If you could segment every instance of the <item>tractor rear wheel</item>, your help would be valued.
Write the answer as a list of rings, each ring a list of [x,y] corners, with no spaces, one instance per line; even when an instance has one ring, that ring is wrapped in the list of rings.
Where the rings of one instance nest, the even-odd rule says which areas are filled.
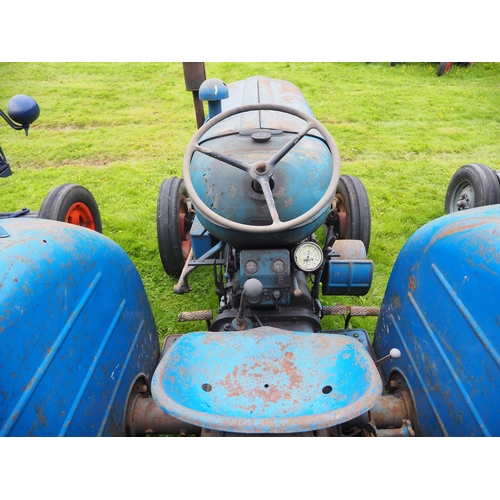
[[[500,203],[500,184],[498,175],[489,167],[482,164],[477,163],[461,166],[455,173],[449,183],[445,200],[445,209],[446,213],[451,213],[472,208],[496,204]]]
[[[368,194],[362,182],[359,178],[348,175],[342,175],[339,180],[334,202],[338,216],[338,223],[336,224],[335,231],[339,239],[347,239],[362,240],[367,253],[369,248],[371,233],[371,215]]]
[[[194,213],[188,204],[188,194],[183,179],[176,177],[172,177],[163,181],[159,192],[157,206],[157,234],[160,257],[164,269],[169,276],[177,278],[179,277],[190,252],[191,248],[191,244],[190,231],[194,216]]]
[[[75,184],[63,184],[51,190],[44,199],[38,214],[38,218],[48,219],[72,224],[88,228],[96,231],[102,234],[102,223],[98,206],[92,194],[85,187]]]

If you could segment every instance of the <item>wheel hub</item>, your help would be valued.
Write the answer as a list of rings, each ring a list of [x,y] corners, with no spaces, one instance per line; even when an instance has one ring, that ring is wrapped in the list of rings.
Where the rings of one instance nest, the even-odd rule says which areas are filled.
[[[66,216],[66,222],[84,227],[95,230],[95,223],[91,212],[89,208],[84,204],[79,202],[72,205],[69,209]]]

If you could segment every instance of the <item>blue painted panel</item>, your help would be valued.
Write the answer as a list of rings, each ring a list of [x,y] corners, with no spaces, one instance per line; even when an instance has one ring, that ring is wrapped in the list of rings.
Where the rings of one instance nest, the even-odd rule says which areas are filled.
[[[269,327],[262,327],[241,332],[214,333],[208,332],[189,333],[180,337],[164,355],[153,377],[152,394],[155,401],[166,412],[184,421],[208,428],[233,432],[254,433],[289,433],[326,428],[352,419],[371,409],[381,394],[382,384],[377,370],[368,352],[358,341],[343,335],[293,332]]]
[[[208,232],[202,225],[199,219],[196,215],[190,230],[190,235],[192,244],[193,252],[193,258],[199,258],[209,251],[210,251],[212,247],[210,234]]]
[[[272,103],[292,107],[309,115],[314,116],[304,97],[297,86],[287,81],[261,76],[256,76],[234,82],[228,84],[229,97],[221,101],[222,112],[244,105],[260,103]],[[256,111],[241,115],[237,115],[225,120],[208,131],[203,140],[219,135],[225,135],[229,133],[238,133],[244,130],[261,128],[288,131],[299,131],[303,126],[303,121],[294,116],[272,111]],[[311,135],[318,134],[312,130]]]
[[[389,362],[383,367],[387,374],[394,370],[400,371],[406,379],[416,402],[419,425],[422,434],[428,436],[500,436],[500,319],[498,305],[500,294],[500,204],[456,213],[438,219],[424,226],[410,238],[400,253],[389,281],[375,334],[375,347],[379,356],[397,346],[402,352],[401,358]]]
[[[265,246],[269,248],[281,247],[286,246],[291,247],[312,234],[324,223],[331,209],[329,204],[310,222],[294,229],[285,231],[265,234],[260,234],[255,233],[251,234],[223,227],[212,222],[198,213],[200,221],[211,235],[217,235],[217,238],[238,248],[256,248]]]
[[[122,435],[125,431],[125,405],[129,389],[136,375],[143,373],[146,378],[150,377],[158,361],[159,349],[155,324],[143,286],[133,263],[119,246],[99,233],[68,224],[40,219],[25,219],[2,220],[2,226],[11,236],[0,239],[0,341],[2,390],[0,394],[0,434],[6,436],[73,436]]]
[[[267,306],[276,307],[277,303],[280,306],[288,306],[290,302],[290,297],[292,282],[292,271],[290,263],[290,251],[283,249],[277,249],[273,250],[244,250],[240,252],[240,286],[243,287],[247,280],[254,278],[258,279],[263,285],[263,293],[258,305],[260,307]],[[273,269],[273,264],[277,259],[283,261],[284,269],[277,272]],[[246,264],[249,260],[256,263],[257,269],[251,273],[246,271]],[[279,293],[278,300],[274,295],[275,292]]]

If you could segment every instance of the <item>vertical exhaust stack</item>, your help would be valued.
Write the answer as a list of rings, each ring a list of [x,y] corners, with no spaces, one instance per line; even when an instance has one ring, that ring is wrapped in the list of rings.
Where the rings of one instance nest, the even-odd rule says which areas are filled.
[[[183,62],[183,68],[186,90],[192,92],[196,118],[198,129],[202,126],[205,120],[203,105],[199,98],[199,90],[200,86],[206,79],[205,67],[203,62]]]

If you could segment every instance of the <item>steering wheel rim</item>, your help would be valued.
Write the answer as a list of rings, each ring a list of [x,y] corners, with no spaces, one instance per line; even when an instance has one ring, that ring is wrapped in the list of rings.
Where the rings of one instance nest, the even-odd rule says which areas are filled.
[[[191,200],[197,212],[213,223],[228,229],[250,233],[276,233],[299,227],[309,222],[323,210],[326,206],[330,206],[335,194],[340,175],[340,155],[336,144],[330,133],[317,119],[306,113],[295,109],[291,107],[269,103],[259,103],[236,107],[219,114],[212,118],[203,125],[192,138],[187,147],[183,162],[183,178]],[[329,186],[322,197],[316,204],[303,214],[293,219],[283,222],[275,217],[270,206],[269,193],[273,199],[268,180],[272,175],[274,168],[285,155],[312,129],[316,129],[324,139],[332,155],[332,175]],[[257,226],[236,222],[225,218],[215,212],[206,205],[197,194],[191,179],[191,160],[195,152],[199,152],[217,159],[234,167],[244,170],[254,179],[261,183],[269,210],[273,221],[271,225]],[[198,143],[208,130],[222,121],[237,114],[264,110],[282,112],[296,116],[306,122],[306,126],[301,129],[296,135],[267,162],[258,161],[251,164],[247,164],[228,156],[202,148]],[[263,168],[263,163],[267,166],[271,168]]]

